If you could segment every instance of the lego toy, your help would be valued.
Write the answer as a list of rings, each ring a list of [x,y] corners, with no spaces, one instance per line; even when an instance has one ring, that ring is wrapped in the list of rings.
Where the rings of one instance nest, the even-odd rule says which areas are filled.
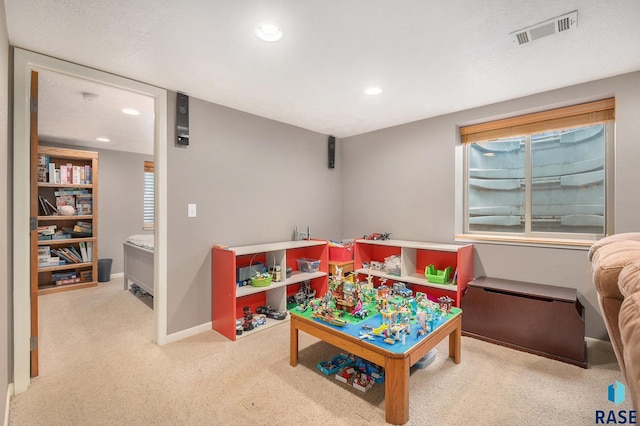
[[[444,311],[445,314],[450,312],[452,307],[453,301],[454,300],[447,296],[443,296],[439,298],[438,299],[439,305],[441,310]]]
[[[263,306],[259,306],[256,310],[257,313],[266,315],[266,317],[277,320],[283,320],[287,317],[287,312],[285,311],[278,311],[271,307],[267,305]]]
[[[365,235],[362,237],[366,240],[389,240],[390,238],[391,233],[374,233],[369,235]]]
[[[244,307],[243,310],[243,320],[244,318],[243,327],[243,331],[249,331],[254,329],[253,320],[253,314],[250,307]]]

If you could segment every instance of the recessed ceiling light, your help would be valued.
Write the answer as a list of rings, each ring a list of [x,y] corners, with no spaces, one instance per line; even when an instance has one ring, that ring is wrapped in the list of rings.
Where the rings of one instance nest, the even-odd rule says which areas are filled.
[[[270,22],[263,22],[256,27],[255,32],[257,37],[264,41],[268,41],[272,42],[280,40],[282,37],[282,33],[278,26]]]
[[[97,137],[96,140],[100,142],[110,142],[110,139],[105,137]]]
[[[121,111],[126,114],[131,115],[139,115],[140,113],[140,112],[134,109],[130,108],[123,108]]]
[[[382,93],[382,89],[378,87],[369,87],[371,88],[367,88],[364,92],[368,95],[377,95],[381,93]]]

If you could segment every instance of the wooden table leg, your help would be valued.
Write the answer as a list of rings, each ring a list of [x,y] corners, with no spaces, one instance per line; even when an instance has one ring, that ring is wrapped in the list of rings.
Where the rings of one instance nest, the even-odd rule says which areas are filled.
[[[449,357],[454,358],[454,363],[459,364],[461,361],[461,318],[459,317],[455,320],[457,321],[457,325],[455,329],[449,336]]]
[[[298,330],[296,324],[296,320],[292,317],[290,321],[290,365],[294,367],[297,366],[298,354]]]
[[[405,424],[409,418],[409,385],[410,367],[409,358],[387,358],[385,365],[385,411],[386,421],[391,424],[400,425]]]

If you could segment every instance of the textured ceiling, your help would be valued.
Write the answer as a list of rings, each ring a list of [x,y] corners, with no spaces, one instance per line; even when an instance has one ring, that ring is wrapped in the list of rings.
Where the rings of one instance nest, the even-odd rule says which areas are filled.
[[[218,0],[214,1],[136,0],[87,1],[81,0],[5,0],[10,41],[12,45],[102,70],[213,102],[326,134],[344,137],[421,119],[633,71],[640,70],[640,2],[636,0],[603,1],[599,0],[473,1],[384,0],[262,1]],[[537,40],[525,46],[513,47],[509,33],[578,9],[578,29]],[[265,43],[253,35],[257,22],[272,20],[282,28],[284,38],[274,43]],[[379,85],[384,91],[375,97],[364,95],[364,88]]]

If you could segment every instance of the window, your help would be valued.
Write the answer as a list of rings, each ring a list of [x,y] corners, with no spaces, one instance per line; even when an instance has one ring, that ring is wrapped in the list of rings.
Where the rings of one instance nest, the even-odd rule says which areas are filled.
[[[606,235],[611,221],[607,201],[612,189],[613,140],[614,98],[601,101],[461,128],[465,164],[464,197],[465,214],[464,232],[472,236],[501,240],[526,240],[556,243],[579,240],[592,241]]]
[[[144,161],[144,185],[143,208],[143,214],[144,220],[143,225],[143,229],[148,230],[154,230],[154,163],[150,161]]]

